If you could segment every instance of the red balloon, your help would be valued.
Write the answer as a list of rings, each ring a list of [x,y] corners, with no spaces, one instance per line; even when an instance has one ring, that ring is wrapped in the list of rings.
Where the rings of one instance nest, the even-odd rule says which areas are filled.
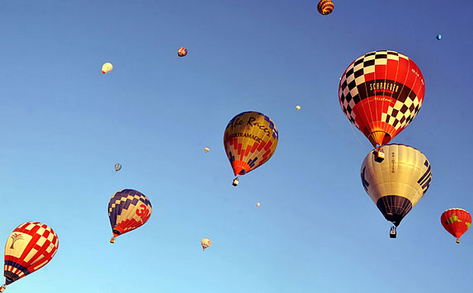
[[[465,210],[458,208],[453,208],[445,211],[441,216],[441,222],[444,228],[452,235],[457,238],[457,243],[459,243],[459,239],[470,227],[472,222],[472,218],[470,214]]]
[[[375,148],[387,144],[409,124],[417,114],[423,104],[425,89],[424,81],[421,71],[411,59],[400,53],[388,50],[369,52],[358,58],[349,65],[340,79],[339,90],[339,101],[343,111],[347,117],[370,141]]]
[[[48,263],[53,257],[57,251],[58,247],[58,238],[53,229],[44,224],[37,222],[27,222],[17,227],[10,235],[5,246],[4,273],[6,280],[4,286],[0,287],[0,292],[4,291],[6,286],[36,271]]]

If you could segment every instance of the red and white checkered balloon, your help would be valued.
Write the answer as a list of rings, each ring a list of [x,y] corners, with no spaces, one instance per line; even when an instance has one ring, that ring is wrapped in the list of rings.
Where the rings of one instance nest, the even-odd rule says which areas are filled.
[[[50,261],[57,251],[59,242],[56,234],[53,229],[44,224],[37,222],[27,222],[19,226],[12,232],[7,241],[5,247],[4,274],[6,280],[4,285],[8,285],[25,276],[41,268]],[[0,290],[2,291],[6,288],[2,287]]]

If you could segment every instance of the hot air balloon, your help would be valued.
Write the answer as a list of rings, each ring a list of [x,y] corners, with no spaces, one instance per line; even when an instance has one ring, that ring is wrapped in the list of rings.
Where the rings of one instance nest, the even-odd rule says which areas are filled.
[[[233,181],[233,185],[237,187],[239,177],[257,168],[269,160],[274,153],[276,149],[278,141],[278,132],[276,126],[270,118],[261,113],[257,112],[248,111],[239,114],[232,118],[225,129],[224,138],[224,147],[236,177]]]
[[[201,245],[203,249],[203,251],[207,248],[211,246],[211,240],[208,238],[203,238],[201,241]]]
[[[256,205],[258,207],[260,207],[260,202],[257,202]]]
[[[113,67],[113,65],[112,64],[107,62],[108,63],[104,63],[102,67],[102,74],[108,73],[108,72],[112,71]]]
[[[12,232],[7,241],[5,247],[4,275],[6,279],[5,284],[0,287],[0,292],[4,291],[6,286],[45,266],[53,257],[57,251],[58,247],[58,238],[54,230],[44,224],[37,222],[27,222],[19,226]]]
[[[114,166],[115,168],[116,173],[117,171],[121,170],[122,166],[122,165],[118,163],[114,165],[116,166]]]
[[[363,187],[385,218],[394,224],[390,233],[391,238],[396,238],[396,228],[402,220],[424,195],[430,186],[432,177],[431,166],[425,155],[418,150],[410,146],[397,144],[393,144],[383,146],[383,151],[387,154],[386,159],[381,162],[375,162],[372,152],[365,157],[361,167],[361,179]]]
[[[437,40],[441,40],[442,36],[441,34],[438,34],[436,37]]]
[[[117,192],[110,199],[108,206],[108,213],[112,229],[113,235],[110,241],[111,243],[115,243],[115,237],[136,229],[146,223],[150,216],[151,216],[152,208],[150,201],[145,195],[138,191],[131,189],[125,189]]]
[[[296,109],[298,112],[301,108],[301,106],[299,105],[298,106],[297,104]]]
[[[333,9],[334,9],[334,5],[333,1],[329,0],[322,0],[318,2],[317,8],[319,13],[323,15],[327,15],[331,13],[332,13]]]
[[[452,235],[457,239],[456,242],[458,243],[460,242],[459,238],[470,228],[472,222],[472,218],[470,214],[466,210],[458,208],[452,208],[445,211],[441,216],[441,222],[444,228]]]
[[[369,140],[376,150],[373,154],[380,155],[379,161],[383,160],[383,154],[379,151],[380,147],[388,143],[412,121],[419,111],[423,103],[425,90],[424,80],[421,71],[413,61],[403,54],[388,50],[370,52],[361,56],[351,63],[342,75],[339,85],[339,100],[342,110],[348,118]]]
[[[210,149],[207,147],[205,147],[204,151],[205,153],[209,152]]]
[[[178,57],[182,57],[186,56],[188,52],[186,48],[184,47],[182,47],[178,49]]]

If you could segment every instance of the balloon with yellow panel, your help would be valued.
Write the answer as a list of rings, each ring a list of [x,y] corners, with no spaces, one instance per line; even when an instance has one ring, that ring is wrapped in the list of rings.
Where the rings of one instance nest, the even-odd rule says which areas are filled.
[[[236,177],[233,182],[234,187],[238,185],[239,176],[247,173],[257,168],[269,160],[275,152],[278,142],[278,131],[273,121],[267,116],[261,113],[253,111],[247,111],[239,114],[232,118],[225,129],[224,138],[224,145],[227,156],[231,164],[234,174]]]

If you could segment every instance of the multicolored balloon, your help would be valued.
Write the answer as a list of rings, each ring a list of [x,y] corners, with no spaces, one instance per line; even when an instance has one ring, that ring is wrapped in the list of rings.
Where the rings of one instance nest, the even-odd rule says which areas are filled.
[[[210,247],[212,242],[211,241],[209,238],[203,238],[201,241],[201,245],[203,249],[203,252],[206,248]]]
[[[371,153],[366,156],[361,167],[361,179],[363,187],[373,201],[386,219],[391,222],[397,227],[402,220],[425,194],[431,184],[432,176],[431,166],[425,155],[418,150],[410,146],[397,144],[393,144],[383,146],[383,150],[386,154],[386,158],[380,163],[375,161]]]
[[[472,222],[472,218],[470,214],[466,210],[459,208],[452,208],[447,210],[442,214],[440,219],[443,227],[452,235],[457,239],[456,242],[458,243],[460,242],[459,238],[470,228]]]
[[[205,153],[209,152],[210,149],[207,147],[205,147],[204,151]]]
[[[237,186],[239,176],[247,173],[257,168],[269,160],[275,152],[278,142],[278,131],[272,120],[267,116],[259,112],[248,111],[239,114],[232,118],[225,129],[224,138],[224,145],[227,156],[230,162],[235,176],[237,176],[234,180],[233,185]]]
[[[424,100],[425,87],[423,75],[415,63],[405,55],[394,51],[383,50],[371,52],[361,56],[351,63],[342,75],[339,85],[339,101],[342,109],[347,117],[369,140],[375,148],[379,149],[379,147],[388,143],[412,121],[419,111]]]
[[[122,165],[118,163],[114,165],[116,166],[114,166],[115,168],[116,173],[117,171],[121,170],[122,166]]]
[[[439,33],[436,37],[437,40],[441,40],[442,39],[442,35],[440,34]]]
[[[133,230],[141,226],[148,221],[151,215],[152,207],[148,198],[140,192],[132,189],[125,189],[117,192],[110,199],[108,206],[108,213],[113,234],[113,236],[110,241],[111,243],[115,243],[115,238],[123,234]]]
[[[182,57],[186,56],[188,52],[187,49],[188,48],[182,47],[178,49],[178,57]]]
[[[7,241],[5,247],[4,275],[6,279],[5,284],[0,287],[0,292],[4,291],[6,286],[45,266],[53,257],[56,253],[58,248],[58,238],[53,229],[44,224],[37,222],[27,222],[19,226],[12,232]]]
[[[108,63],[104,63],[102,67],[102,74],[108,73],[109,72],[113,70],[113,66],[112,64],[107,62]]]
[[[333,9],[334,9],[334,5],[333,1],[329,0],[322,0],[318,2],[317,8],[319,13],[323,15],[327,15],[331,13],[332,13]]]

